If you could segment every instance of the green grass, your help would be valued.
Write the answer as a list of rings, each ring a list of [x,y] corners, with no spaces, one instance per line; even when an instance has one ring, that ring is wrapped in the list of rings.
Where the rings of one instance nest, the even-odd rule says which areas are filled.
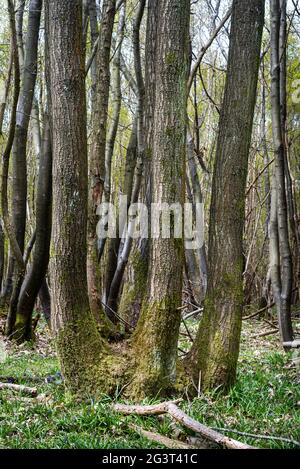
[[[115,414],[111,410],[112,399],[104,396],[102,400],[96,402],[76,403],[64,394],[63,385],[56,373],[60,370],[55,356],[42,354],[39,350],[33,351],[25,348],[20,350],[11,351],[4,363],[0,363],[0,376],[13,377],[18,383],[37,387],[40,392],[48,396],[46,401],[40,402],[29,398],[23,399],[9,391],[0,391],[0,448],[101,448],[105,449],[122,448],[159,448],[159,445],[152,443],[129,428],[129,423],[134,423],[144,428],[172,437],[174,429],[169,418],[159,419],[155,417],[126,417]],[[181,406],[188,414],[211,427],[230,428],[243,432],[276,436],[300,440],[299,373],[291,362],[291,355],[287,355],[280,351],[275,338],[254,344],[249,342],[249,331],[243,334],[243,341],[237,383],[228,396],[214,394],[203,396],[191,402],[186,402]],[[240,435],[225,433],[229,436],[262,448],[292,448],[293,445],[273,440],[256,440]],[[45,379],[50,376],[54,377],[50,383]],[[184,439],[184,429],[178,437]]]

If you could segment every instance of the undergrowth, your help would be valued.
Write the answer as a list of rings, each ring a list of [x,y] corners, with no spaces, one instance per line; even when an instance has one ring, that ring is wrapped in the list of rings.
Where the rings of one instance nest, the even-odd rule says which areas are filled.
[[[161,418],[153,417],[121,416],[111,411],[112,397],[103,396],[101,401],[74,402],[69,396],[65,394],[57,360],[53,353],[43,351],[38,347],[34,351],[29,346],[16,349],[11,349],[0,365],[0,381],[6,380],[38,388],[39,393],[45,394],[43,400],[39,401],[15,394],[10,390],[0,391],[0,448],[100,448],[104,449],[125,448],[159,448],[159,446],[140,436],[130,428],[130,422],[144,428],[170,437],[174,436],[174,426],[168,417]],[[237,383],[227,397],[216,393],[199,397],[192,402],[185,400],[181,407],[190,415],[210,427],[232,429],[241,432],[288,438],[300,441],[300,396],[299,392],[300,376],[290,354],[286,354],[280,350],[277,338],[251,339],[257,327],[252,325],[244,328]],[[255,439],[233,433],[226,433],[226,435],[261,448],[294,448],[292,444],[280,441]],[[182,429],[177,431],[176,438],[185,439],[186,431]]]

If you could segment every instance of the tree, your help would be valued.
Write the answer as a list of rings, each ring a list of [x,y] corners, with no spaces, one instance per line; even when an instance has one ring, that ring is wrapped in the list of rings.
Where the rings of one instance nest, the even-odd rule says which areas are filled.
[[[37,188],[36,207],[36,216],[35,245],[32,263],[28,272],[24,279],[18,300],[15,330],[14,336],[18,335],[18,340],[20,341],[32,339],[32,331],[31,322],[33,309],[39,292],[41,288],[47,272],[49,259],[49,252],[51,233],[51,206],[52,184],[52,154],[50,130],[49,118],[45,114],[44,121],[44,130],[42,150],[39,162],[39,172]]]
[[[21,253],[24,253],[26,218],[27,190],[27,162],[26,158],[27,136],[33,100],[37,71],[37,61],[39,30],[42,4],[42,0],[31,0],[29,5],[28,26],[28,31],[26,39],[24,63],[21,87],[16,118],[16,125],[13,149],[13,173],[12,196],[13,201],[12,206],[12,220],[15,234]],[[17,304],[24,273],[17,262],[14,269],[14,288],[10,303],[10,308],[7,320],[6,332],[9,336],[13,333],[15,324]]]
[[[144,76],[145,88],[144,123],[145,143],[145,155],[143,163],[143,177],[140,190],[139,200],[146,203],[150,214],[151,194],[150,163],[153,150],[153,118],[155,102],[155,95],[156,75],[155,70],[156,62],[157,30],[158,0],[153,0],[147,4],[147,21],[145,45],[145,72]],[[119,311],[121,316],[125,316],[129,323],[135,326],[139,317],[144,296],[146,292],[148,267],[149,265],[149,239],[140,239],[135,241],[131,254],[127,268],[128,276],[124,283],[120,303]]]
[[[288,210],[286,186],[287,172],[287,158],[285,138],[286,124],[286,64],[285,41],[286,1],[271,0],[270,4],[271,10],[271,93],[272,123],[275,158],[275,167],[272,182],[271,219],[270,230],[270,260],[272,287],[273,293],[277,307],[280,331],[283,343],[293,341],[293,332],[291,318],[291,302],[293,279],[293,273],[292,256],[289,239]],[[283,21],[283,28],[281,28],[281,17]]]
[[[245,194],[247,177],[248,159],[251,137],[257,86],[262,33],[264,21],[264,2],[260,0],[234,0],[233,7],[226,85],[219,125],[219,130],[212,186],[208,256],[209,269],[208,278],[208,289],[204,312],[189,360],[188,366],[195,383],[199,383],[199,373],[201,376],[202,388],[206,390],[219,387],[228,388],[235,380],[242,320],[243,302],[243,234],[245,218]]]
[[[183,206],[184,198],[184,180],[185,170],[187,85],[189,56],[189,0],[163,0],[158,2],[157,49],[155,70],[156,76],[155,106],[154,111],[153,152],[151,160],[151,173],[152,203],[179,203]],[[147,284],[148,290],[143,303],[141,316],[133,340],[133,350],[136,367],[134,380],[131,386],[132,395],[138,396],[153,395],[166,392],[175,384],[176,378],[177,346],[180,322],[179,308],[181,304],[182,277],[184,253],[183,241],[174,238],[174,232],[169,239],[163,239],[161,233],[158,239],[151,239],[149,270]]]
[[[104,0],[102,7],[102,19],[97,52],[95,57],[96,71],[92,70],[93,74],[92,93],[92,133],[89,158],[89,187],[90,187],[88,215],[88,262],[87,266],[89,299],[91,309],[95,317],[99,319],[99,314],[102,308],[101,302],[99,260],[98,258],[96,229],[98,220],[97,210],[102,201],[104,190],[105,175],[106,171],[105,166],[105,159],[106,139],[108,112],[110,77],[110,72],[109,65],[110,61],[111,43],[115,14],[115,8],[116,0]]]
[[[53,225],[51,251],[51,286],[52,302],[51,321],[63,374],[68,388],[75,394],[88,394],[97,390],[99,377],[98,366],[101,360],[102,346],[97,330],[95,321],[90,311],[87,290],[86,258],[87,248],[86,240],[88,183],[87,174],[87,145],[86,122],[85,81],[85,68],[82,41],[82,0],[60,0],[50,0],[46,5],[46,32],[49,44],[49,60],[52,113],[53,181]]]

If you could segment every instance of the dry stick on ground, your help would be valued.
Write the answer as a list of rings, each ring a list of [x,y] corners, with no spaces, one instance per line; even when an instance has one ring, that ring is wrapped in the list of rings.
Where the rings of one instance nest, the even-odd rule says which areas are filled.
[[[117,404],[113,405],[113,410],[121,413],[125,415],[132,415],[132,414],[144,416],[155,415],[160,415],[168,412],[168,404],[172,404],[176,405],[183,401],[179,399],[171,402],[164,402],[160,404],[144,406],[138,405],[127,405]]]
[[[0,390],[3,390],[10,389],[14,391],[21,392],[29,395],[32,397],[37,397],[38,393],[37,389],[36,388],[32,388],[22,385],[15,384],[9,383],[0,383]]]
[[[243,318],[243,320],[248,320],[256,317],[267,310],[275,306],[275,302],[274,302],[264,307],[252,314]]]
[[[253,338],[257,338],[266,337],[270,335],[277,334],[279,331],[279,329],[274,329],[272,330],[266,331],[262,333],[252,336]]]
[[[272,303],[264,307],[252,314],[248,316],[243,317],[243,320],[249,320],[256,317],[267,310],[272,308],[274,307],[276,303],[274,302],[272,302]],[[296,288],[291,292],[293,293],[299,289],[297,288]]]
[[[147,431],[140,427],[130,423],[129,428],[130,428],[138,433],[142,436],[150,440],[163,445],[164,446],[168,448],[175,449],[192,449],[193,447],[189,445],[178,440],[174,440],[154,432]]]
[[[229,449],[254,449],[254,447],[240,442],[236,440],[229,438],[206,426],[193,419],[177,407],[176,403],[172,402],[165,402],[157,405],[147,406],[135,406],[116,404],[112,407],[114,411],[127,415],[159,415],[165,413],[169,414],[172,418],[188,429],[193,431],[198,434],[200,434],[207,439]]]

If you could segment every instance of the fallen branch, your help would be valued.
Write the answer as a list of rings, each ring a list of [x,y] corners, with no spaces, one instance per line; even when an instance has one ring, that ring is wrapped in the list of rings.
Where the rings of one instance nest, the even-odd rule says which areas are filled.
[[[36,388],[32,388],[22,385],[15,384],[11,383],[0,383],[0,390],[10,389],[14,391],[21,392],[29,395],[32,397],[37,397],[38,393],[37,389]]]
[[[177,407],[178,400],[177,402],[165,402],[157,405],[147,406],[134,406],[118,404],[114,405],[113,409],[118,412],[122,413],[126,415],[131,415],[135,414],[140,415],[159,415],[165,413],[169,414],[171,417],[185,427],[201,435],[207,439],[216,443],[225,448],[232,449],[254,449],[254,447],[240,442],[236,440],[229,438],[206,426],[193,419]]]
[[[256,317],[267,310],[275,306],[275,302],[272,303],[264,307],[252,314],[243,318],[243,320],[248,320]]]
[[[274,302],[271,303],[252,314],[248,316],[243,317],[243,320],[248,320],[256,317],[267,310],[272,308],[277,304]],[[293,293],[298,290],[298,288],[294,288],[292,292]]]
[[[125,415],[131,415],[133,414],[142,416],[153,415],[160,415],[168,412],[168,405],[172,403],[175,405],[183,401],[179,399],[171,402],[164,402],[160,404],[145,406],[137,405],[133,405],[115,404],[113,407],[114,411],[121,413]]]
[[[283,343],[283,347],[286,348],[296,349],[300,348],[300,340],[295,340],[291,342],[285,342]]]
[[[295,440],[282,437],[268,436],[267,435],[255,434],[248,433],[224,428],[215,428],[213,429],[219,431],[224,432],[233,433],[255,439],[259,439],[270,440],[280,441],[292,444],[300,447],[300,442],[299,442]]]
[[[277,334],[279,331],[279,329],[274,329],[272,330],[266,331],[257,335],[251,336],[254,338],[258,338],[265,337],[270,335]]]
[[[183,317],[183,321],[187,321],[185,320],[189,319],[194,316],[202,312],[203,312],[203,308],[199,308],[194,311],[189,313]]]
[[[138,433],[142,436],[148,439],[157,443],[161,444],[167,448],[174,449],[192,449],[192,446],[178,440],[174,440],[154,432],[147,431],[140,427],[130,423],[129,427]]]
[[[227,437],[223,435],[193,419],[186,414],[180,409],[175,405],[169,402],[168,407],[168,412],[170,416],[187,428],[193,431],[198,434],[200,434],[206,438],[220,445],[229,449],[253,449],[253,447],[249,445],[245,444],[233,439]]]

